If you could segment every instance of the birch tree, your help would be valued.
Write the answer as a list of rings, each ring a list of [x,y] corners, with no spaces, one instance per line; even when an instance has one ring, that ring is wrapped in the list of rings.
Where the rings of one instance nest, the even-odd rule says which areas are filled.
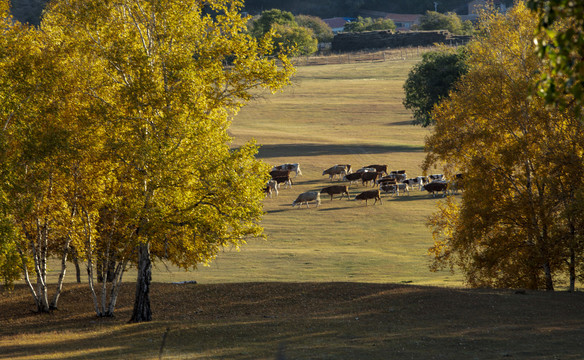
[[[4,223],[12,230],[9,237],[20,258],[20,269],[34,299],[39,312],[46,312],[57,306],[66,268],[66,258],[72,239],[70,231],[72,220],[75,216],[64,200],[68,175],[74,157],[78,155],[79,143],[72,135],[75,101],[71,96],[70,81],[61,63],[60,48],[50,41],[41,31],[14,21],[5,12],[1,17],[3,30],[0,36],[0,117],[2,121],[0,152],[2,160],[2,183],[0,187]],[[53,255],[62,256],[62,266],[53,299],[49,300],[47,277],[47,259]],[[30,277],[32,267],[36,283]],[[3,1],[2,9],[7,9],[7,3]]]
[[[570,278],[571,289],[582,270],[582,213],[581,198],[584,188],[584,143],[582,123],[569,110],[549,109],[542,98],[534,96],[540,70],[545,67],[536,54],[532,40],[538,19],[519,1],[506,15],[488,11],[482,14],[478,38],[469,44],[469,71],[460,81],[448,99],[439,104],[433,111],[436,127],[426,143],[428,151],[424,167],[443,166],[446,173],[461,171],[464,175],[464,192],[460,201],[448,200],[429,221],[434,230],[435,246],[429,250],[434,258],[434,268],[445,266],[460,268],[469,284],[475,286],[516,287],[553,290],[560,279]]]
[[[248,237],[263,236],[259,222],[262,215],[262,188],[267,176],[267,166],[254,158],[258,147],[252,142],[233,150],[227,130],[233,117],[241,106],[251,99],[253,88],[264,87],[274,91],[287,84],[293,68],[284,53],[278,58],[267,58],[274,48],[269,35],[258,41],[247,35],[239,1],[214,0],[210,2],[158,0],[99,1],[95,0],[64,0],[51,3],[41,25],[56,36],[60,33],[73,50],[70,62],[81,58],[88,67],[86,93],[96,100],[90,107],[91,117],[103,130],[104,155],[111,163],[109,176],[116,185],[106,188],[107,206],[102,209],[110,218],[99,218],[112,235],[110,244],[120,255],[127,249],[135,250],[138,272],[134,310],[131,321],[147,321],[151,319],[149,296],[152,262],[156,258],[164,258],[184,268],[191,268],[213,259],[219,249],[228,244],[242,246]],[[86,215],[87,237],[96,222]],[[86,251],[92,251],[91,242],[86,242]],[[105,230],[98,239],[103,243]]]

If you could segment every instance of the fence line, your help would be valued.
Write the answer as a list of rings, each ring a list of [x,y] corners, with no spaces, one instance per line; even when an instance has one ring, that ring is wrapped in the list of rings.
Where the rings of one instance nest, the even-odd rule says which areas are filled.
[[[345,53],[332,53],[298,57],[294,58],[294,65],[299,66],[325,65],[334,64],[346,64],[364,62],[377,62],[419,59],[423,53],[436,50],[437,46],[430,46],[428,47],[409,47],[371,51],[364,51]]]

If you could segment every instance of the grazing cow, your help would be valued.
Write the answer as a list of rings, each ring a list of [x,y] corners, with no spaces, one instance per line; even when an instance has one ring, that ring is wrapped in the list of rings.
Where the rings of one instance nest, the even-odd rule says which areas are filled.
[[[387,169],[387,165],[369,165],[365,168],[374,168],[375,170],[376,171],[380,173],[385,173],[383,174],[388,175]]]
[[[411,188],[417,187],[418,189],[422,189],[420,188],[427,183],[427,179],[426,178],[422,176],[417,176],[419,177],[407,179],[402,182],[409,185],[407,186],[413,187]]]
[[[421,190],[425,190],[432,194],[432,198],[433,197],[437,196],[434,194],[437,192],[443,192],[443,196],[446,196],[447,191],[448,187],[448,182],[446,181],[437,180],[429,183],[423,186],[422,186]]]
[[[269,173],[272,178],[278,177],[287,176],[289,177],[290,173],[290,171],[288,170],[271,170]]]
[[[367,201],[370,199],[375,199],[374,206],[379,199],[380,204],[382,204],[379,188],[374,190],[368,190],[363,192],[359,194],[355,197],[355,200],[365,200],[366,202],[366,207],[367,205]]]
[[[431,182],[437,180],[444,180],[444,175],[442,174],[431,174],[433,175],[429,175],[428,177]]]
[[[272,193],[276,192],[275,193],[277,197],[278,195],[278,183],[274,180],[273,179],[268,181],[264,189],[266,196],[270,196],[271,199],[272,197]]]
[[[323,171],[323,176],[325,175],[329,175],[330,180],[333,181],[334,177],[337,175],[340,181],[342,175],[344,175],[348,173],[347,165],[339,165],[337,164]],[[350,170],[350,165],[348,165],[348,166]]]
[[[375,168],[363,167],[359,169],[355,172],[359,173],[372,172],[376,172],[376,169]]]
[[[380,185],[387,184],[393,184],[397,183],[395,177],[389,176],[384,176],[382,177],[377,179],[377,183]]]
[[[403,192],[407,192],[408,196],[410,195],[409,191],[409,187],[407,184],[403,183],[396,183],[392,184],[386,183],[380,186],[380,189],[385,192],[390,194],[394,194],[398,196],[400,195],[400,190],[403,194]]]
[[[356,172],[354,173],[346,174],[343,178],[344,181],[349,181],[349,183],[355,182],[361,179],[363,173],[361,172]]]
[[[364,185],[369,182],[372,182],[372,186],[375,186],[377,178],[379,177],[380,173],[376,172],[366,172],[362,173],[362,184]]]
[[[345,166],[346,170],[347,175],[348,174],[352,173],[352,168],[350,164],[341,164],[338,166]]]
[[[295,172],[296,176],[302,175],[300,168],[298,163],[288,163],[286,164],[275,166],[271,169],[274,170],[287,170],[293,172]]]
[[[304,202],[306,204],[307,208],[309,207],[308,202],[312,201],[316,201],[316,206],[317,208],[320,204],[320,193],[316,191],[310,191],[302,193],[301,193],[292,204],[293,207],[299,204],[299,208]]]
[[[330,195],[331,199],[332,202],[333,198],[333,195],[337,194],[341,194],[340,200],[341,200],[346,193],[348,201],[350,198],[347,185],[332,185],[334,186],[329,186],[324,188],[320,191],[320,195],[325,193]]]
[[[393,178],[396,179],[397,182],[402,182],[407,179],[407,176],[405,170],[400,170],[396,171],[391,171],[388,176]]]
[[[278,176],[280,177],[275,177],[271,180],[274,180],[277,184],[278,189],[281,186],[279,185],[283,183],[285,184],[285,188],[289,187],[291,188],[292,186],[292,182],[289,176]]]

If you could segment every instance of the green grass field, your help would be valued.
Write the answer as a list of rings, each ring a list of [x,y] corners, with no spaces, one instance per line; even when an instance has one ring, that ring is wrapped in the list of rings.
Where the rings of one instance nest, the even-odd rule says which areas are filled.
[[[266,199],[264,225],[267,241],[253,239],[238,251],[226,248],[210,265],[193,272],[170,272],[162,265],[154,273],[154,281],[174,281],[195,280],[202,283],[261,281],[322,281],[401,282],[446,286],[461,286],[461,278],[448,272],[432,273],[428,270],[427,248],[432,244],[430,229],[425,226],[427,217],[434,211],[436,201],[427,194],[415,190],[408,196],[395,197],[383,196],[383,205],[368,206],[358,201],[323,198],[320,208],[294,208],[290,205],[299,193],[309,190],[318,190],[329,184],[328,176],[322,176],[323,170],[335,164],[351,164],[354,169],[371,164],[387,164],[391,170],[406,170],[410,176],[422,175],[420,165],[424,156],[424,138],[430,130],[411,125],[411,115],[402,105],[404,80],[415,60],[298,67],[292,86],[277,94],[262,94],[235,118],[231,131],[236,146],[254,138],[261,146],[259,155],[267,164],[299,163],[303,174],[295,180],[292,189],[281,189],[279,196]],[[363,186],[351,185],[352,196],[364,190]]]

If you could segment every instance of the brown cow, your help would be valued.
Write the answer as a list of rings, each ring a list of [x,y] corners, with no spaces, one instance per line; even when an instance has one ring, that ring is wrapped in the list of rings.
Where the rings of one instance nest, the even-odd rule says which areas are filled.
[[[279,177],[288,176],[289,178],[290,174],[290,171],[288,170],[271,170],[269,173],[272,178]]]
[[[368,182],[372,182],[372,186],[375,186],[377,178],[379,177],[380,173],[378,172],[366,172],[362,173],[362,184],[364,185]]]
[[[374,168],[377,172],[382,173],[388,174],[387,169],[387,165],[369,165],[365,167],[368,168]]]
[[[365,200],[366,202],[366,207],[368,199],[375,199],[375,201],[374,206],[379,199],[380,204],[382,204],[379,188],[374,190],[368,190],[363,192],[359,194],[355,197],[355,200]]]
[[[448,188],[448,183],[447,181],[435,180],[425,185],[420,189],[421,191],[425,190],[432,194],[432,198],[436,196],[435,192],[443,192],[443,196],[446,196]]]
[[[331,202],[333,199],[333,195],[337,194],[341,194],[340,200],[341,200],[346,193],[348,201],[350,198],[347,185],[332,185],[334,186],[329,186],[324,188],[320,191],[320,195],[325,193],[331,196]]]
[[[349,181],[349,183],[351,183],[360,179],[361,179],[363,173],[361,172],[355,172],[357,173],[346,174],[343,179],[345,181]]]

